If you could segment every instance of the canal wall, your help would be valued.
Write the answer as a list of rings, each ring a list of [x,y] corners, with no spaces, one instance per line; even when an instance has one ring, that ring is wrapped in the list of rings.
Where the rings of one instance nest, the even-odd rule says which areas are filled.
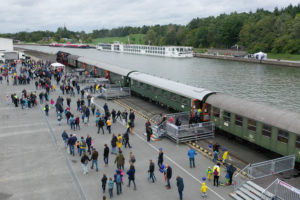
[[[265,60],[258,60],[254,58],[235,57],[229,56],[221,56],[206,54],[195,53],[194,56],[195,57],[203,58],[214,59],[226,60],[243,62],[254,63],[266,64],[273,65],[283,66],[294,67],[299,67],[300,69],[300,62],[293,61],[289,61],[283,60],[282,61],[269,59]]]

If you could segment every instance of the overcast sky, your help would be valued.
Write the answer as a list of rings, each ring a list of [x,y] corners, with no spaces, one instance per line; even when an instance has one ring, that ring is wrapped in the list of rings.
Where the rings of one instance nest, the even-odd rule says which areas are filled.
[[[0,9],[0,33],[26,31],[47,30],[56,31],[58,27],[65,25],[69,29],[75,31],[79,31],[83,30],[90,33],[93,29],[112,28],[122,26],[135,26],[176,23],[177,24],[187,24],[192,18],[201,17],[216,16],[222,13],[255,11],[258,8],[263,8],[271,11],[276,7],[280,8],[285,7],[291,4],[295,5],[299,3],[299,0],[0,0],[1,4]]]

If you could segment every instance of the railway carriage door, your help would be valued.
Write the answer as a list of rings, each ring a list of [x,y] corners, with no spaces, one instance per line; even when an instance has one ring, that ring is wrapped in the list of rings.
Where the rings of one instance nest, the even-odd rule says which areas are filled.
[[[192,109],[191,111],[192,117],[195,117],[197,112],[198,114],[200,110],[201,111],[200,114],[200,118],[202,122],[210,121],[210,106],[208,104],[204,103],[201,101],[197,99],[194,99],[192,102]]]

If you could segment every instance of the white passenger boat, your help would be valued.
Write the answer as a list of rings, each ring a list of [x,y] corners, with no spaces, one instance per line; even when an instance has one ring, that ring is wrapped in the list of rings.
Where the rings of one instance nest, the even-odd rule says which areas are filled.
[[[115,43],[102,43],[98,44],[96,48],[99,50],[104,51],[120,52],[127,53],[135,54],[148,55],[156,56],[173,57],[181,58],[182,57],[193,57],[193,51],[192,47],[176,46],[153,46],[147,45],[129,44],[125,44],[117,42],[113,42]]]

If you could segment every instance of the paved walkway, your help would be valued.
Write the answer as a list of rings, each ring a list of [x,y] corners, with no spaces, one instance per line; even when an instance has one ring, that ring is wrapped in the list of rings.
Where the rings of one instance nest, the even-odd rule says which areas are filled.
[[[4,150],[0,155],[1,163],[0,168],[1,172],[0,177],[0,199],[101,199],[103,195],[101,189],[101,174],[106,173],[108,177],[112,177],[116,167],[114,163],[115,156],[110,154],[108,167],[105,167],[102,159],[104,144],[110,145],[111,136],[106,131],[104,135],[98,134],[95,125],[95,117],[91,116],[89,126],[81,125],[81,131],[71,131],[64,118],[62,126],[58,126],[56,118],[55,109],[50,110],[49,117],[45,117],[41,106],[23,110],[12,105],[6,106],[5,95],[13,91],[21,91],[25,88],[30,90],[34,86],[7,86],[3,83],[0,87],[1,94],[0,103],[0,120],[0,144]],[[114,199],[179,199],[175,180],[177,175],[183,177],[185,186],[183,194],[185,199],[200,199],[201,180],[208,166],[213,167],[213,162],[200,154],[196,158],[196,169],[190,169],[187,155],[188,147],[184,145],[177,145],[166,139],[159,141],[147,143],[144,134],[144,119],[136,115],[136,123],[135,134],[130,134],[130,142],[133,148],[129,149],[122,148],[125,158],[125,173],[129,166],[128,160],[130,151],[134,152],[136,159],[136,176],[137,190],[126,187],[128,181],[126,173],[124,177],[123,194],[119,196],[116,195],[116,188],[114,188]],[[69,133],[76,133],[77,137],[91,135],[95,142],[95,146],[99,153],[99,172],[89,171],[88,175],[83,175],[79,156],[68,155],[61,138],[61,134],[64,129]],[[157,180],[155,184],[147,182],[147,172],[150,158],[157,163],[158,150],[161,146],[164,150],[165,156],[165,164],[169,164],[173,170],[173,176],[171,180],[172,190],[166,190],[163,176],[156,167],[155,173]],[[232,191],[234,187],[215,187],[208,181],[208,200],[229,199],[228,193]],[[112,127],[112,133],[125,133],[125,127],[118,121]],[[71,113],[80,115],[76,110],[76,101],[79,96],[72,97]],[[110,109],[123,110],[125,109],[109,100],[108,105]],[[105,100],[95,99],[95,103],[102,107]],[[61,94],[59,90],[49,96],[55,99]],[[225,171],[221,171],[221,180],[224,181]]]

